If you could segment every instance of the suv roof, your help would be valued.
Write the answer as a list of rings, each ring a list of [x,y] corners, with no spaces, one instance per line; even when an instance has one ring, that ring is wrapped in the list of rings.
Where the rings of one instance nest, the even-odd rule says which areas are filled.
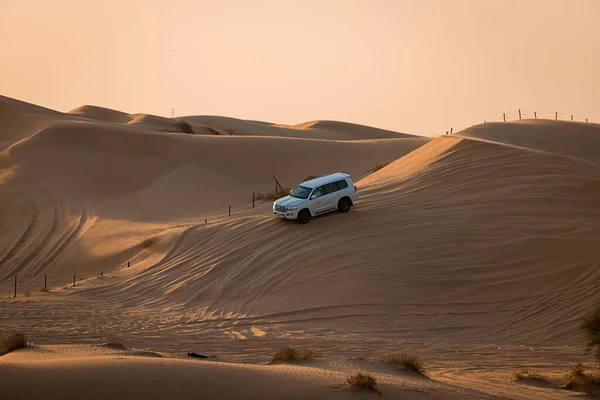
[[[350,176],[349,174],[339,172],[315,178],[301,183],[301,185],[309,188],[313,189],[319,186],[329,183],[342,179],[349,178]]]

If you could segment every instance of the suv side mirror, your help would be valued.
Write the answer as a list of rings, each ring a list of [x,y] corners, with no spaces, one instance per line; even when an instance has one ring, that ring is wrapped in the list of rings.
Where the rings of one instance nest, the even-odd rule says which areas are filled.
[[[310,198],[311,200],[316,198],[317,196],[313,194]]]

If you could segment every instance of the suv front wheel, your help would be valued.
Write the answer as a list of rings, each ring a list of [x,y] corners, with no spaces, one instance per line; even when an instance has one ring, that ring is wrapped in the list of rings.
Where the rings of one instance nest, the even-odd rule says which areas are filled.
[[[301,224],[306,224],[308,221],[310,217],[310,211],[307,209],[303,209],[298,213],[296,221]]]

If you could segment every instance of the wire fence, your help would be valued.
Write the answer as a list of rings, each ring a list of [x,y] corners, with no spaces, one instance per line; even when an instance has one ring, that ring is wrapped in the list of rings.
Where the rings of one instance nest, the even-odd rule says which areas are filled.
[[[49,274],[29,276],[25,275],[17,275],[4,279],[0,283],[0,298],[25,297],[30,297],[37,294],[53,291],[64,291],[80,286],[82,282],[97,278],[105,278],[105,274],[102,270],[97,273],[88,273],[84,275],[54,272]]]
[[[511,122],[513,121],[535,119],[565,121],[583,123],[589,123],[588,118],[584,118],[571,114],[562,113],[557,111],[544,111],[540,112],[519,109],[516,111],[504,113],[499,118],[491,120],[484,120],[483,124],[492,123]],[[446,134],[453,134],[466,130],[464,129],[474,128],[480,126],[480,124],[468,126],[460,129],[455,129],[451,127],[449,131],[446,131]]]

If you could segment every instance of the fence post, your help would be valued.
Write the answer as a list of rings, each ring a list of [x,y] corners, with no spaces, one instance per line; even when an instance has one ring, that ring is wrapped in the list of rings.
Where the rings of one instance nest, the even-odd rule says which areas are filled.
[[[537,119],[537,114],[534,110],[534,118]]]
[[[571,115],[571,121],[573,121],[573,115]]]
[[[76,277],[77,276],[73,275],[73,287],[77,286],[76,285],[75,281]]]
[[[450,133],[451,135],[453,132],[453,128],[451,128]]]
[[[229,206],[229,216],[231,216],[231,206]]]
[[[506,115],[507,114],[503,113],[503,119],[505,123],[506,121]]]
[[[205,226],[207,223],[207,219],[205,219]]]
[[[47,290],[47,276],[45,273],[45,277],[44,290]]]
[[[555,115],[555,120],[559,119],[557,118],[557,114],[558,114],[556,110]]]
[[[131,267],[130,266],[130,261],[128,261],[127,264],[127,268]]]
[[[586,118],[586,124],[588,122],[588,118]]]
[[[100,275],[102,278],[103,274],[103,271],[101,269],[101,273]]]
[[[15,275],[14,284],[14,296],[16,299],[17,295],[17,275]]]
[[[253,192],[252,197],[252,207],[254,210],[255,206],[255,192]]]
[[[521,120],[521,110],[520,109],[518,110],[519,116],[519,120]]]

